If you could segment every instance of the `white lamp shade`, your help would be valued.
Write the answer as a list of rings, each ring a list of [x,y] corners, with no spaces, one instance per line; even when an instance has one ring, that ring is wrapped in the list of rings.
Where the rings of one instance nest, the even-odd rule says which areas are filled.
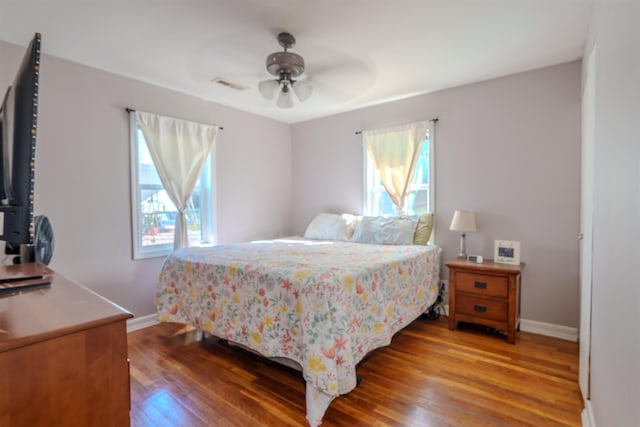
[[[302,102],[306,101],[310,97],[312,93],[313,88],[308,82],[302,81],[297,81],[292,85],[298,99]]]
[[[269,80],[261,81],[258,86],[261,94],[265,99],[270,100],[274,98],[276,91],[280,86],[279,82],[275,79]]]
[[[293,107],[294,103],[293,102],[293,98],[292,94],[290,90],[282,90],[279,95],[276,105],[280,108],[289,108]]]
[[[450,230],[454,231],[467,232],[476,232],[476,225],[475,216],[473,212],[469,211],[456,210],[453,217],[450,227]]]

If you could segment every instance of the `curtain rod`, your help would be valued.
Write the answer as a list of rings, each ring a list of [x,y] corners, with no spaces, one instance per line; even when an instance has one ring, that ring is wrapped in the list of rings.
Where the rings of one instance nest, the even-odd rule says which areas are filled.
[[[124,109],[128,112],[126,113],[136,112],[136,110],[128,107],[127,107]],[[207,125],[211,126],[215,126],[216,127],[220,130],[223,130],[223,127],[221,126],[219,126],[207,124]]]
[[[438,122],[439,119],[437,118],[432,118],[434,119],[430,119],[427,121],[434,122]],[[356,131],[355,134],[358,135],[362,134],[363,131]]]

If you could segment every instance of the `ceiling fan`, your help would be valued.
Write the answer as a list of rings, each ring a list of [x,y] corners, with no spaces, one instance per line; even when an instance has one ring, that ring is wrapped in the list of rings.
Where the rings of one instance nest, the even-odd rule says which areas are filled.
[[[301,55],[287,51],[294,46],[296,41],[294,36],[286,32],[280,32],[277,37],[278,42],[285,50],[281,52],[276,52],[269,55],[266,60],[266,70],[276,78],[262,81],[258,85],[259,91],[264,98],[272,101],[279,90],[276,105],[281,108],[289,108],[293,107],[294,103],[292,92],[294,93],[299,101],[303,102],[311,96],[313,88],[307,81],[293,80],[303,74],[305,69],[305,62]]]

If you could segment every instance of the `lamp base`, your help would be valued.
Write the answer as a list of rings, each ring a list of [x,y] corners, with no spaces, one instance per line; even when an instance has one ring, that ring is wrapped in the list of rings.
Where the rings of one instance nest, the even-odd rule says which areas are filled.
[[[463,258],[466,259],[467,253],[466,255],[466,250],[465,239],[466,235],[465,232],[461,232],[460,235],[460,252],[458,256],[459,258]]]

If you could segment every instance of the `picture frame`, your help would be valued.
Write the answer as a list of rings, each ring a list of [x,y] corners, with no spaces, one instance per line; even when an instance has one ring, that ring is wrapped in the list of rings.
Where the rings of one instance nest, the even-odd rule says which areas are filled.
[[[502,263],[516,265],[520,265],[520,242],[517,241],[495,240],[494,259],[495,263]]]

